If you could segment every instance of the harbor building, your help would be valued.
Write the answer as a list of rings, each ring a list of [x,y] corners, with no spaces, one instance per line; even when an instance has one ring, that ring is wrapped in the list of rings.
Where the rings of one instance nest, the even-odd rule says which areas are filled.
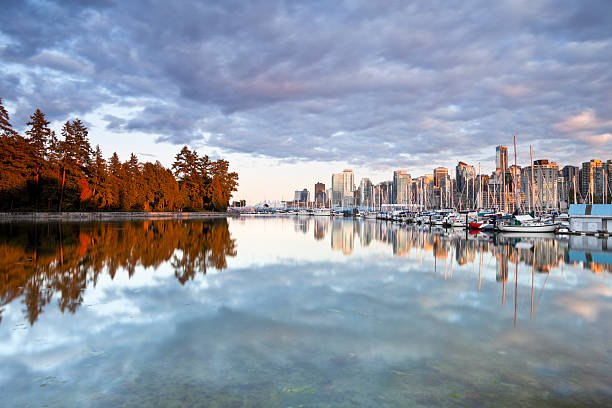
[[[604,232],[612,235],[612,204],[571,204],[568,213],[570,217],[570,228],[573,232],[584,233],[595,233]]]

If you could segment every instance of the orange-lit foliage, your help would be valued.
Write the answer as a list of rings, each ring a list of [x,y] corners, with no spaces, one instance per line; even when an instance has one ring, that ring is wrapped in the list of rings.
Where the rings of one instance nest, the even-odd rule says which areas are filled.
[[[94,149],[90,146],[88,130],[79,119],[65,122],[62,127],[60,139],[49,127],[50,122],[46,120],[44,113],[37,109],[30,118],[25,138],[12,129],[8,114],[0,99],[0,210],[43,210],[48,211],[101,210],[150,211],[204,210],[225,211],[232,194],[236,190],[238,175],[229,171],[229,163],[224,160],[210,161],[207,156],[201,156],[184,146],[177,156],[171,170],[164,167],[160,162],[142,164],[133,153],[127,162],[121,163],[115,152],[107,162],[103,157],[99,145]]]
[[[223,269],[227,267],[226,256],[236,256],[235,241],[231,239],[226,219],[215,219],[202,221],[163,221],[92,223],[0,224],[0,308],[23,296],[23,301],[28,320],[32,325],[55,294],[59,294],[58,306],[62,312],[67,311],[74,312],[81,303],[84,290],[90,285],[95,285],[101,274],[108,274],[112,279],[119,271],[124,271],[131,277],[137,268],[154,269],[164,262],[170,262],[180,283],[184,284],[199,274],[205,274],[208,268]]]

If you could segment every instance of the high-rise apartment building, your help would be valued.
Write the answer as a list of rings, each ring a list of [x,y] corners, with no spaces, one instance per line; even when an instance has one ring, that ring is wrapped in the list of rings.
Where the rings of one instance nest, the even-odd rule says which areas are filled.
[[[296,205],[303,207],[307,206],[310,199],[309,191],[306,189],[302,189],[304,190],[296,190],[294,194],[294,201]]]
[[[356,198],[355,195],[354,174],[352,170],[348,169],[344,169],[342,173],[338,173],[332,174],[332,206],[350,206],[355,205]]]
[[[393,203],[396,204],[407,205],[409,202],[409,195],[411,192],[411,175],[405,170],[394,170],[393,185]]]
[[[434,169],[434,186],[438,188],[442,186],[442,184],[448,175],[448,169],[443,167],[439,167]]]
[[[461,209],[469,208],[473,208],[476,200],[476,193],[475,186],[476,172],[475,167],[461,161],[456,165],[455,192],[455,202]]]
[[[508,167],[508,146],[500,145],[496,147],[496,168],[502,170],[503,174],[504,174]]]
[[[360,182],[360,188],[359,186],[360,195],[359,199],[360,205],[366,207],[370,207],[374,205],[373,198],[373,188],[371,180],[368,178],[362,178]]]
[[[317,182],[314,187],[314,196],[315,204],[318,205],[323,204],[326,202],[325,191],[325,184],[320,182]]]
[[[568,165],[563,168],[561,172],[562,178],[562,184],[559,196],[561,201],[566,202],[574,202],[574,195],[578,204],[580,201],[580,190],[579,167],[575,166]]]
[[[348,169],[344,169],[342,175],[343,173],[343,189],[344,195],[351,195],[355,191],[354,176],[353,170]]]
[[[456,167],[456,187],[458,192],[467,192],[471,188],[471,184],[475,180],[476,176],[476,172],[474,166],[468,165],[467,163],[460,161]]]
[[[604,183],[606,178],[605,169],[605,163],[600,160],[594,159],[587,162],[583,162],[581,172],[581,181],[580,186],[582,197],[587,203],[601,203],[604,197]]]
[[[558,193],[559,171],[557,163],[546,160],[535,160],[533,166],[528,166],[523,169],[521,177],[521,190],[525,195],[525,205],[530,209],[553,209],[558,208]]]
[[[344,194],[344,180],[343,173],[336,173],[332,175],[332,195],[331,199],[332,203],[332,206],[341,206]]]

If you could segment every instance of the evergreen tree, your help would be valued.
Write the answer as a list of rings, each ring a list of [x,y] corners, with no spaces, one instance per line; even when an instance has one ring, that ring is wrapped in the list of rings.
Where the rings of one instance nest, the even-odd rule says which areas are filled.
[[[10,122],[10,118],[8,113],[3,105],[1,96],[0,98],[0,135],[14,136],[17,135],[17,132],[13,130],[12,126]]]
[[[92,175],[92,195],[95,201],[94,208],[102,209],[106,207],[108,203],[108,193],[106,189],[107,185],[106,183],[107,173],[106,162],[102,155],[102,153],[99,145],[97,145],[93,155],[92,165],[93,167],[91,171]]]
[[[51,123],[46,120],[44,113],[43,114],[38,108],[30,117],[30,121],[25,124],[31,127],[25,132],[28,136],[31,147],[32,158],[31,162],[34,168],[35,190],[35,207],[39,209],[40,193],[40,184],[41,170],[47,159],[47,152],[49,140],[51,136],[51,129],[47,126]]]
[[[38,209],[41,203],[46,203],[47,208],[57,205],[58,211],[80,209],[94,209],[111,210],[115,209],[155,211],[196,210],[212,209],[225,210],[237,185],[237,174],[228,172],[229,164],[225,159],[211,162],[206,154],[201,157],[185,145],[177,155],[171,169],[166,169],[159,161],[155,163],[140,163],[136,155],[132,153],[128,161],[121,163],[116,152],[106,162],[98,145],[92,152],[87,129],[79,119],[65,122],[59,139],[49,127],[50,123],[38,108],[27,123],[26,139],[12,128],[9,116],[0,99],[0,209]]]
[[[202,194],[202,174],[203,168],[202,163],[198,157],[197,152],[188,150],[190,149],[185,145],[180,152],[175,157],[175,161],[172,167],[174,174],[178,179],[180,192],[183,199],[183,207],[191,210],[202,209],[203,203]]]
[[[15,206],[27,201],[27,181],[29,174],[29,168],[28,159],[30,148],[26,140],[13,129],[11,124],[9,115],[4,107],[0,97],[0,193],[0,197],[2,201],[2,206],[8,209],[13,210]]]
[[[212,177],[212,189],[211,193],[212,197],[212,204],[215,211],[225,211],[229,205],[229,202],[231,198],[232,192],[237,190],[238,180],[238,174],[234,172],[229,173],[229,162],[222,159],[220,159],[212,163],[211,167]]]
[[[108,174],[106,186],[107,194],[108,198],[107,205],[109,209],[119,209],[121,200],[122,190],[121,179],[122,169],[120,159],[115,151],[109,160],[108,169]]]

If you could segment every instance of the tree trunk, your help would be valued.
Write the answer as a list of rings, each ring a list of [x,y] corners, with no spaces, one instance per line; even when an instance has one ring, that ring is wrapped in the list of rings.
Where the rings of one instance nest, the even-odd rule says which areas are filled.
[[[65,179],[66,171],[64,167],[63,172],[61,186],[60,195],[59,208],[59,212],[62,212],[63,199],[65,182]]]

